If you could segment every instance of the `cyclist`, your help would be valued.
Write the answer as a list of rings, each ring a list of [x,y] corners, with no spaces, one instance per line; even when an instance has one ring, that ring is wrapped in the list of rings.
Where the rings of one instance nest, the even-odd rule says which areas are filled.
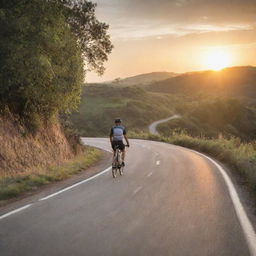
[[[121,125],[122,121],[120,118],[116,118],[118,119],[115,119],[115,126],[112,127],[110,133],[110,141],[113,151],[113,157],[114,159],[115,146],[118,146],[122,152],[122,166],[125,166],[124,160],[125,158],[125,146],[123,142],[123,139],[124,137],[128,147],[129,147],[129,143],[126,133],[125,127]]]

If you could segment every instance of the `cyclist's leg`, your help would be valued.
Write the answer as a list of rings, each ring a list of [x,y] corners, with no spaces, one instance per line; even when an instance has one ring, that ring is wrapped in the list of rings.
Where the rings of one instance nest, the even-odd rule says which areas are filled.
[[[124,166],[125,154],[125,146],[123,142],[121,141],[119,146],[122,153],[121,156],[121,158]]]
[[[113,152],[112,157],[112,165],[114,162],[116,150],[115,149],[115,144],[113,141],[112,144],[111,144]]]
[[[115,154],[115,150],[113,150],[112,159],[112,164],[114,162]]]
[[[125,149],[123,149],[122,152],[122,159],[123,163],[125,159],[125,152],[126,154]]]

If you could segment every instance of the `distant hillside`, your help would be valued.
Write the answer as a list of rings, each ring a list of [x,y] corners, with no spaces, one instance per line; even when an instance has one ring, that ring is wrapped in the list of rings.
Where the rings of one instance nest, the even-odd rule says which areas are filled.
[[[179,111],[182,115],[182,118],[170,121],[159,126],[158,131],[168,137],[175,131],[183,131],[192,136],[212,138],[216,138],[224,136],[225,138],[238,137],[245,141],[256,140],[256,106],[248,103],[246,100],[240,101],[239,99],[219,97],[206,97],[196,98],[195,96],[194,100],[184,102],[180,101]]]
[[[172,105],[175,101],[171,95],[165,95],[157,93],[146,92],[143,88],[135,86],[124,87],[107,85],[105,84],[86,85],[83,90],[81,102],[78,112],[72,114],[71,119],[76,128],[82,136],[108,136],[110,128],[113,124],[114,119],[118,117],[122,118],[125,126],[127,126],[128,130],[142,130],[147,131],[147,126],[152,122],[158,119],[161,119],[172,115],[173,111]]]
[[[178,74],[171,72],[154,72],[150,73],[142,74],[122,79],[117,79],[112,82],[112,84],[127,86],[133,85],[137,85],[146,84],[154,82],[164,80],[175,76]]]
[[[215,71],[207,71],[187,73],[183,74],[161,81],[154,82],[147,86],[149,90],[156,92],[180,94],[186,94],[205,93],[210,95],[214,94],[219,95],[232,96],[247,97],[256,98],[256,67],[246,66],[248,67],[237,67],[227,68],[217,72]]]
[[[82,95],[81,104],[77,113],[73,113],[71,118],[76,128],[82,136],[107,136],[114,119],[118,116],[122,118],[129,131],[138,132],[143,131],[147,131],[147,127],[150,123],[159,119],[165,118],[175,113],[181,114],[182,118],[166,123],[159,127],[159,131],[168,137],[173,131],[181,131],[185,130],[188,134],[195,136],[205,136],[208,138],[217,138],[222,135],[228,138],[234,136],[247,141],[256,140],[256,67],[237,67],[235,68],[228,68],[220,72],[210,71],[196,72],[179,75],[175,77],[142,86],[115,86],[111,84],[88,84],[84,87]]]

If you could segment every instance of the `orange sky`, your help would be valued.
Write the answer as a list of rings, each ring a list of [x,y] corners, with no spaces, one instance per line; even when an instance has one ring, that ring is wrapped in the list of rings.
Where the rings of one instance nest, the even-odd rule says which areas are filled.
[[[256,22],[255,18],[256,10],[256,0],[144,0],[98,0],[96,14],[99,20],[105,22],[110,25],[110,33],[114,47],[113,51],[109,57],[109,61],[105,64],[106,70],[104,75],[100,77],[93,73],[88,73],[86,82],[95,82],[111,80],[118,77],[122,78],[143,73],[158,71],[183,72],[208,69],[205,58],[207,52],[217,49],[227,53],[230,59],[230,66],[243,65],[256,65]]]

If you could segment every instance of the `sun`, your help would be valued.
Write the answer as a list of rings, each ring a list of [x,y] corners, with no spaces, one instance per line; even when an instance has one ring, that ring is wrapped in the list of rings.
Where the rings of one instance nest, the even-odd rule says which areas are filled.
[[[230,66],[231,62],[231,58],[227,50],[220,49],[216,48],[218,49],[210,49],[206,51],[203,57],[204,66],[208,69],[214,70],[217,71],[229,66]]]

